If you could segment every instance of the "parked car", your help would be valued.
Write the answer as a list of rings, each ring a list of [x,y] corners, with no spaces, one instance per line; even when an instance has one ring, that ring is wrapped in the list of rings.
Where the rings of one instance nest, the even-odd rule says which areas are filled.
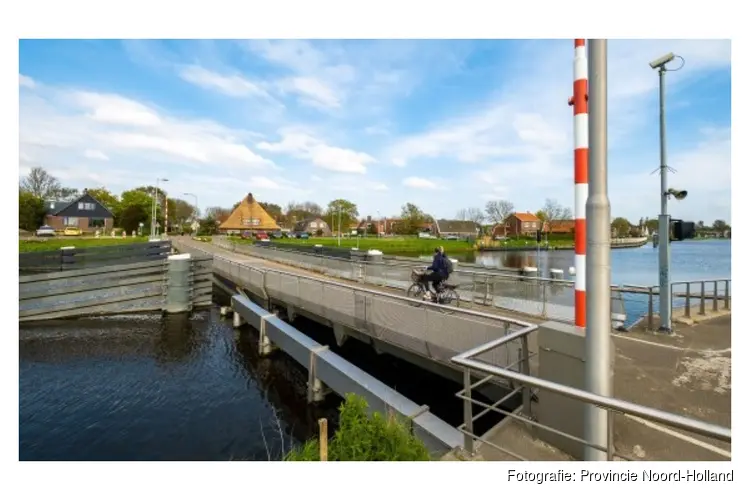
[[[264,241],[268,241],[269,239],[268,235],[266,232],[262,231],[258,232],[257,232],[255,236],[257,240]]]
[[[77,227],[66,227],[64,230],[63,234],[66,236],[80,236],[82,233],[81,229]]]
[[[275,231],[271,233],[270,236],[273,239],[279,239],[284,238],[284,235],[282,231]]]
[[[244,231],[240,234],[240,238],[243,239],[251,239],[252,237],[252,233],[249,231]]]
[[[302,239],[309,239],[309,234],[305,232],[301,232],[297,234],[297,238]]]
[[[40,228],[36,230],[36,236],[39,237],[51,237],[55,236],[55,232],[53,228],[50,226],[45,225],[40,227]]]

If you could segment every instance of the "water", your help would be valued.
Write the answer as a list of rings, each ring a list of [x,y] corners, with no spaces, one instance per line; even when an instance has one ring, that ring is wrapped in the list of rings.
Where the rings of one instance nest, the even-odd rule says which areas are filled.
[[[684,281],[731,277],[731,240],[699,240],[676,242],[671,243],[671,259],[670,268],[673,281]],[[658,284],[658,249],[649,244],[638,248],[617,249],[611,250],[612,283],[649,286]],[[570,279],[568,268],[574,265],[574,252],[569,250],[539,252],[539,260],[535,251],[486,252],[475,254],[475,262],[481,265],[520,268],[526,266],[536,267],[547,276],[549,269],[554,268],[564,270],[566,278]]]
[[[246,326],[238,334],[215,308],[191,316],[146,316],[68,321],[21,328],[19,386],[20,460],[180,460],[279,459],[285,450],[317,434],[317,418],[329,418],[329,433],[336,430],[337,408],[342,400],[333,393],[318,405],[306,404],[307,371],[281,351],[265,359],[257,356],[257,332]],[[419,404],[428,404],[432,411],[452,425],[461,424],[461,401],[454,396],[460,386],[390,356],[375,354],[372,348],[352,339],[341,348],[336,347],[331,330],[300,317],[293,325]],[[486,420],[479,425],[485,430],[494,422]]]

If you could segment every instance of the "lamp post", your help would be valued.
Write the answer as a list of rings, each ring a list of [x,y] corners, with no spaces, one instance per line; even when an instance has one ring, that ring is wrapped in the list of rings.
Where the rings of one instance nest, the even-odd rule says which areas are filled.
[[[198,200],[198,196],[193,193],[183,193],[183,195],[187,196],[191,196],[194,198],[195,202],[195,213],[194,218],[196,221],[199,215]],[[194,232],[198,232],[195,229]]]
[[[588,96],[589,164],[588,194],[586,202],[586,243],[585,288],[587,293],[586,308],[585,371],[585,389],[601,396],[612,397],[612,380],[610,372],[611,348],[611,257],[610,202],[608,196],[608,145],[607,122],[607,40],[589,40],[588,74],[589,82]],[[584,437],[586,441],[606,449],[610,431],[607,410],[588,404],[584,411]],[[585,460],[608,460],[606,452],[586,446],[584,452]]]
[[[338,206],[338,245],[340,248],[341,240],[341,203],[339,203]]]
[[[672,329],[671,314],[670,260],[670,216],[668,212],[668,199],[670,194],[667,185],[667,172],[668,174],[666,142],[665,91],[665,75],[667,71],[678,71],[682,66],[673,70],[666,69],[666,65],[679,57],[684,63],[684,59],[672,53],[669,53],[649,63],[652,69],[658,70],[659,78],[659,107],[660,129],[660,193],[661,209],[659,217],[658,233],[659,255],[659,308],[660,324],[659,331],[671,333]]]
[[[156,178],[156,185],[154,190],[154,194],[152,198],[152,207],[151,222],[150,239],[154,239],[156,236],[156,226],[155,226],[157,214],[157,201],[159,186],[159,182],[166,182],[169,180],[165,178]]]

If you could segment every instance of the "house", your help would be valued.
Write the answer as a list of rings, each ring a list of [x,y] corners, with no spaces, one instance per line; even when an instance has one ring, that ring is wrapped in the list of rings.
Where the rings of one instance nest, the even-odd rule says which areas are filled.
[[[320,236],[331,236],[332,232],[327,222],[322,217],[312,217],[296,222],[293,228],[293,232],[297,233],[304,232],[308,233],[309,235]]]
[[[233,211],[226,220],[219,225],[219,231],[229,234],[239,233],[247,231],[254,233],[262,231],[264,232],[280,230],[280,227],[276,222],[260,205],[254,198],[251,192],[248,194]]]
[[[459,220],[449,220],[441,219],[432,222],[430,226],[430,232],[433,234],[443,238],[449,237],[468,238],[476,238],[481,230],[481,227],[473,221]]]
[[[493,229],[492,238],[503,237],[534,236],[537,231],[542,229],[542,222],[534,214],[527,212],[518,212],[510,215],[506,218],[504,222],[497,224]]]
[[[77,227],[83,232],[94,232],[99,229],[107,233],[113,229],[114,214],[85,190],[83,194],[73,201],[45,201],[45,211],[44,224],[50,226],[57,231],[61,231],[68,227]]]
[[[575,220],[554,220],[552,221],[547,221],[543,223],[542,232],[550,234],[557,234],[561,235],[566,234],[574,234],[575,230]]]

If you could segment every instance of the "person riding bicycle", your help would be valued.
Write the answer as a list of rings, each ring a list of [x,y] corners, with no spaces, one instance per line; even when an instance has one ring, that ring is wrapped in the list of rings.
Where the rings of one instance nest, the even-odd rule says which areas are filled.
[[[447,257],[445,257],[443,247],[437,247],[434,252],[433,263],[425,270],[429,272],[423,276],[428,293],[425,298],[429,300],[429,283],[431,283],[435,291],[435,295],[434,299],[436,302],[438,296],[441,283],[447,280],[450,274],[450,264],[448,264]]]

